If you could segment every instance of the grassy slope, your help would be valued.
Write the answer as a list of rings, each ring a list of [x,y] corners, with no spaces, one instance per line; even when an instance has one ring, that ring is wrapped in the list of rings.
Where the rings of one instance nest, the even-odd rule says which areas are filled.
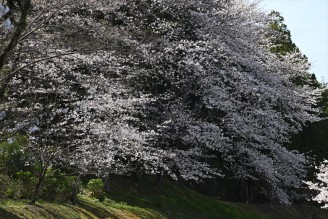
[[[102,202],[83,196],[80,197],[80,204],[75,206],[68,204],[58,203],[40,202],[35,206],[28,205],[26,201],[0,201],[0,219],[6,219],[31,218],[31,219],[54,218],[72,219],[83,218],[87,219],[100,218],[161,218],[172,218],[201,219],[212,218],[265,219],[272,219],[276,218],[280,219],[323,218],[328,218],[328,211],[315,208],[311,209],[307,207],[289,207],[277,206],[271,207],[267,205],[258,205],[226,202],[205,196],[185,188],[181,188],[171,183],[166,183],[161,190],[155,188],[149,184],[145,184],[137,191],[128,183],[121,182],[111,185],[111,191],[110,198]]]

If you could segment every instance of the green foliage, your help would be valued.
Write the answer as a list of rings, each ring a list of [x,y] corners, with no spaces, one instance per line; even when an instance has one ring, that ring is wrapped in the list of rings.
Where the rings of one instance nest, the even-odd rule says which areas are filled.
[[[317,105],[321,110],[322,112],[322,116],[324,117],[328,117],[328,88],[327,86],[323,92],[322,91],[321,97],[320,97],[318,102]]]
[[[27,199],[31,198],[33,193],[34,187],[37,181],[37,178],[29,171],[17,171],[15,175],[17,180],[19,180],[20,181],[22,185],[24,185],[21,189],[21,198]]]
[[[314,88],[318,88],[322,86],[320,84],[317,80],[315,74],[308,74],[310,75],[302,76],[297,76],[293,78],[292,77],[292,82],[296,85],[301,86],[308,85]]]
[[[97,198],[99,201],[103,201],[105,197],[104,184],[102,180],[103,179],[98,178],[96,179],[92,179],[88,182],[87,187],[87,188],[91,193],[91,197]]]
[[[8,176],[0,173],[0,199],[7,198],[7,191],[10,186],[11,182],[11,178]]]
[[[288,29],[286,24],[284,23],[284,19],[278,11],[272,11],[269,15],[270,19],[269,24],[270,28],[274,31],[269,35],[270,43],[270,51],[280,57],[288,55],[288,54],[297,53],[298,55],[299,62],[308,63],[310,68],[307,56],[301,53],[300,49],[293,42],[291,37],[291,33]],[[312,87],[317,88],[321,86],[317,80],[314,74],[309,74],[307,75],[298,75],[291,79],[294,84],[301,86],[308,85]]]
[[[75,188],[76,178],[75,176],[67,176],[64,172],[58,171],[52,171],[50,169],[46,176],[42,192],[41,193],[41,197],[45,200],[50,200],[67,201],[70,199]]]
[[[328,159],[328,137],[327,139],[328,133],[328,89],[326,88],[322,93],[320,98],[318,99],[316,107],[320,109],[320,115],[323,119],[323,120],[306,125],[300,133],[291,136],[291,141],[287,148],[299,151],[303,153],[311,156],[313,161],[308,167],[308,181],[315,181],[317,176],[316,175],[319,171],[316,167],[321,165],[323,161]]]
[[[316,179],[316,174],[319,172],[316,166],[320,166],[323,161],[328,159],[328,137],[327,139],[328,133],[328,89],[325,89],[321,95],[321,96],[317,102],[317,106],[320,110],[323,120],[309,124],[303,128],[302,132],[296,134],[291,137],[291,142],[288,146],[290,149],[297,150],[303,153],[307,154],[311,156],[313,161],[309,166],[308,173],[308,180],[312,181]]]
[[[272,30],[276,31],[276,35],[273,35],[275,36],[271,38],[271,43],[273,44],[270,49],[270,51],[278,55],[282,55],[283,56],[289,53],[296,52],[300,52],[299,48],[292,42],[291,35],[290,31],[287,29],[287,25],[282,22],[284,22],[284,18],[280,15],[280,13],[276,11],[272,11],[269,15],[271,19],[269,24]],[[303,57],[305,61],[307,61],[307,57],[304,55]]]
[[[26,187],[22,181],[18,179],[9,177],[8,175],[0,174],[0,199],[10,198],[13,199],[18,199],[23,198],[22,194]]]
[[[315,218],[328,218],[328,211],[316,208],[312,208],[305,206],[286,207],[278,205],[260,204],[255,205],[251,204],[227,202],[215,198],[202,195],[183,186],[175,185],[171,182],[165,182],[162,190],[158,190],[152,186],[153,181],[145,180],[140,184],[141,188],[140,192],[132,191],[129,187],[130,183],[126,181],[112,181],[112,191],[110,198],[106,198],[104,202],[100,202],[97,200],[86,196],[79,197],[79,202],[76,206],[54,202],[38,202],[38,206],[29,205],[26,201],[0,200],[0,218],[36,218],[40,219],[57,218],[69,219],[74,218],[88,218],[92,219],[105,218],[133,218],[164,219],[166,218],[175,219],[210,219],[214,218],[231,219],[269,219],[278,218],[282,219]]]
[[[261,219],[282,218],[312,218],[313,214],[321,215],[324,219],[328,214],[323,210],[319,214],[320,210],[315,208],[311,209],[304,206],[298,209],[291,207],[286,207],[278,205],[262,204],[249,204],[223,201],[219,198],[206,196],[189,189],[182,185],[168,181],[164,182],[162,189],[159,189],[153,186],[153,179],[144,176],[139,182],[139,191],[129,189],[133,182],[129,182],[125,179],[120,177],[116,178],[112,177],[111,184],[111,191],[108,199],[104,200],[104,205],[109,206],[117,206],[124,207],[132,211],[131,206],[147,209],[152,209],[170,219],[178,218],[209,219],[216,218],[231,219],[235,218],[242,219],[253,219],[257,218]]]
[[[17,171],[13,179],[6,175],[0,175],[0,184],[2,185],[0,188],[0,198],[30,199],[31,199],[34,191],[35,186],[37,182],[37,178],[32,172],[28,171]],[[67,176],[64,172],[58,171],[53,171],[49,170],[46,176],[40,196],[43,200],[56,201],[67,201],[70,199],[75,188],[76,178],[75,176]]]
[[[14,199],[18,199],[22,198],[22,191],[24,190],[24,186],[25,186],[22,182],[18,180],[12,179],[7,189],[6,193],[6,197],[9,198]]]
[[[326,159],[328,159],[328,120],[326,119],[321,121],[313,123],[304,128],[302,132],[292,137],[292,142],[289,147],[293,148],[291,149],[296,149],[304,153],[309,153],[316,159],[316,163],[317,165],[321,162]]]
[[[6,141],[1,142],[0,145],[0,172],[13,176],[17,171],[24,169],[25,169],[25,166],[26,156],[23,151],[22,148],[24,145],[28,144],[28,140],[26,136],[17,135],[10,138]]]

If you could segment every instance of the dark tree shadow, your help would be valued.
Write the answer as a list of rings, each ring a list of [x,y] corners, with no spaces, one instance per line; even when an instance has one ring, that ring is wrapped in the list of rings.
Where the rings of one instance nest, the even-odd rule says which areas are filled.
[[[53,209],[49,209],[37,204],[35,205],[34,206],[39,208],[46,212],[52,216],[57,219],[61,219],[62,217],[62,215],[58,213],[59,212]],[[87,217],[88,219],[92,217]],[[87,216],[89,215],[84,215]]]
[[[21,218],[16,215],[2,208],[0,208],[0,218],[3,219],[19,219]]]
[[[86,202],[82,200],[79,200],[77,207],[80,207],[88,211],[93,213],[93,214],[99,218],[105,218],[109,217],[115,219],[119,219],[119,218],[108,211],[102,208],[94,207],[96,206],[91,206]],[[71,205],[70,207],[72,207]]]
[[[69,208],[74,211],[83,214],[86,218],[91,219],[95,218],[94,217],[93,215],[94,215],[101,219],[103,218],[107,218],[109,217],[114,219],[118,219],[116,216],[109,212],[104,209],[91,206],[87,203],[79,200],[78,205],[71,205],[64,203],[61,204],[68,208]],[[53,217],[57,219],[61,219],[62,217],[62,215],[55,209],[50,208],[46,208],[43,206],[35,204],[34,206],[39,208],[51,215]],[[2,219],[1,216],[0,219]]]

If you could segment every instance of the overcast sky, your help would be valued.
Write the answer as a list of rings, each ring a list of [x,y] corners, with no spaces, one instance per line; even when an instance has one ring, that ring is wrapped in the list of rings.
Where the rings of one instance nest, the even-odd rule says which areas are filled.
[[[323,77],[326,83],[328,80],[328,0],[262,0],[259,6],[268,11],[275,10],[280,12],[285,19],[285,23],[291,32],[293,41],[308,58],[312,65],[312,72],[316,74],[317,79],[321,82]]]

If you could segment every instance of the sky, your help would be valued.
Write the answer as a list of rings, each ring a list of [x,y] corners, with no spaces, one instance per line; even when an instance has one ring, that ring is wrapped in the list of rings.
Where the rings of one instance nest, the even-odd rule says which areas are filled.
[[[301,52],[307,56],[312,65],[311,73],[315,73],[316,77],[319,82],[328,82],[328,0],[263,0],[260,3],[260,7],[267,11],[275,10],[281,13],[285,20],[284,22],[291,33],[293,42],[300,48]]]

